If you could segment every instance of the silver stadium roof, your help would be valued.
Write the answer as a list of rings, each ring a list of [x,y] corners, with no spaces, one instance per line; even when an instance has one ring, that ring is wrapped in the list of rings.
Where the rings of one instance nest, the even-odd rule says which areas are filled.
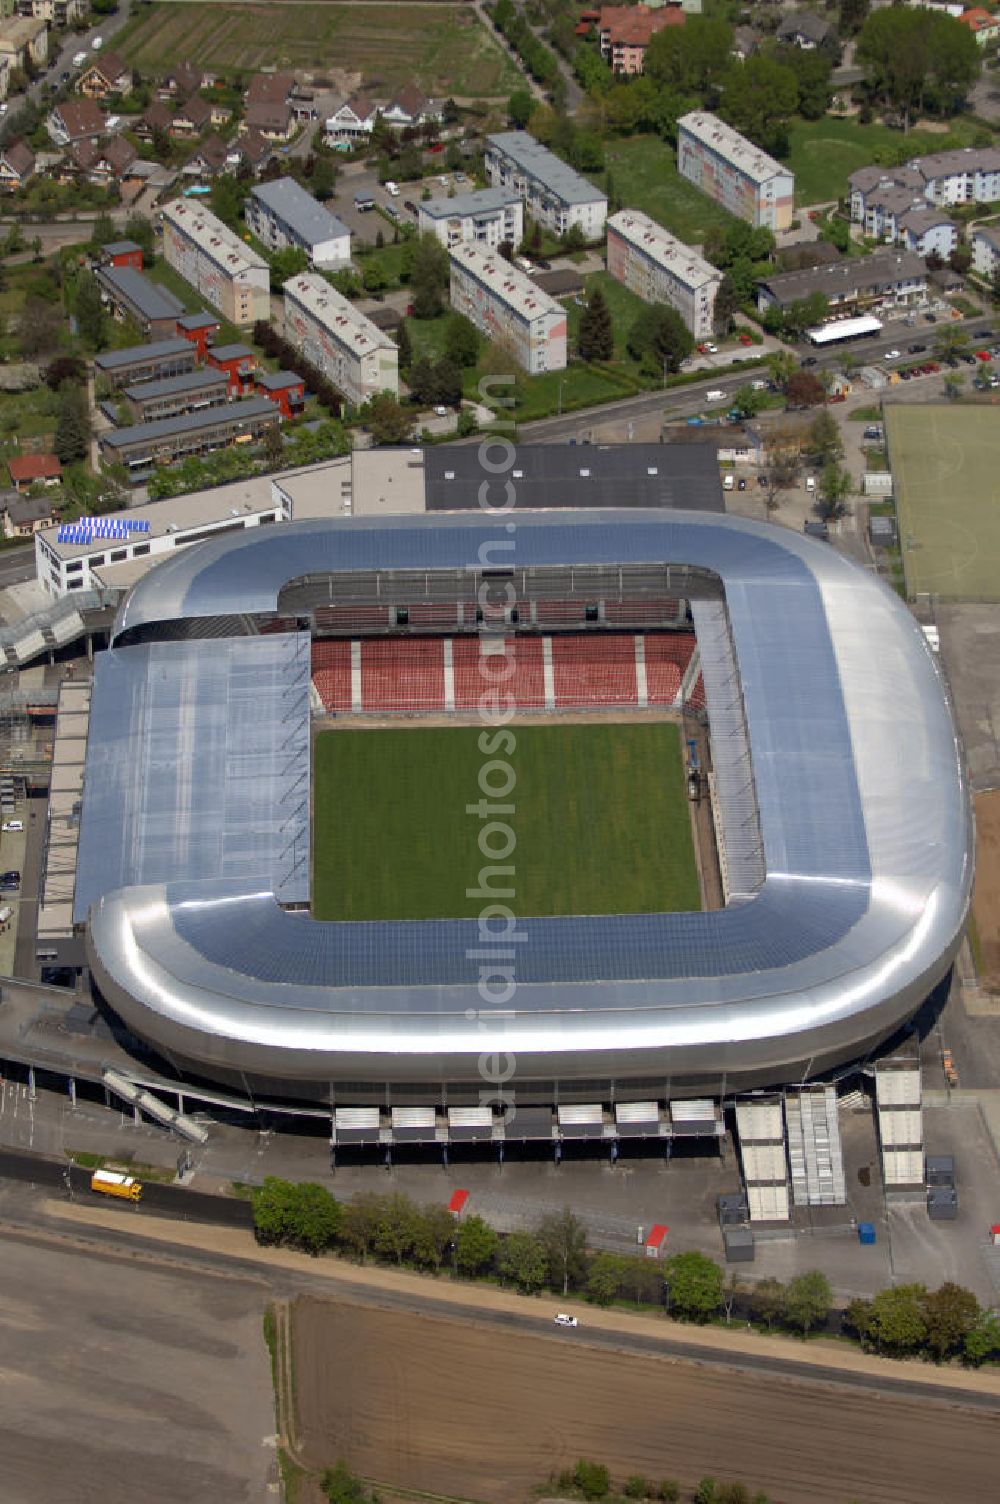
[[[514,998],[501,1010],[483,1006],[477,992],[480,937],[475,920],[324,924],[279,906],[269,883],[188,871],[105,891],[91,906],[87,947],[95,977],[111,1003],[141,1036],[202,1069],[320,1082],[476,1083],[481,1059],[493,1052],[515,1061],[515,1084],[612,1080],[619,1096],[653,1085],[778,1084],[853,1058],[904,1022],[948,969],[964,924],[973,874],[971,815],[954,724],[938,673],[918,626],[895,595],[833,550],[782,528],[717,514],[630,510],[515,513],[516,521],[465,514],[312,522],[221,537],[179,554],[138,583],[119,614],[115,636],[133,642],[170,620],[272,612],[287,581],[328,571],[473,568],[481,546],[508,540],[517,566],[683,563],[714,572],[722,582],[745,713],[761,838],[763,880],[752,895],[717,912],[518,919]],[[709,718],[725,723],[721,674],[705,667]]]

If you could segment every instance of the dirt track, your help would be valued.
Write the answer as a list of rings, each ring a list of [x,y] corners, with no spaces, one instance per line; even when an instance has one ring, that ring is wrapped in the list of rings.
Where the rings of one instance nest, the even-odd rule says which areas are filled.
[[[673,1475],[690,1487],[706,1472],[765,1489],[773,1504],[933,1504],[996,1498],[996,1419],[939,1403],[877,1397],[828,1385],[704,1368],[691,1362],[587,1348],[582,1332],[533,1337],[450,1318],[409,1315],[303,1296],[294,1307],[294,1340],[301,1454],[315,1468],[343,1456],[354,1469],[387,1484],[503,1504],[520,1504],[547,1474],[584,1456],[606,1462],[619,1481],[634,1471],[656,1478]]]
[[[974,898],[974,914],[981,948],[983,972],[981,980],[984,987],[1000,989],[1000,790],[975,796],[975,811],[977,842],[976,880]]]

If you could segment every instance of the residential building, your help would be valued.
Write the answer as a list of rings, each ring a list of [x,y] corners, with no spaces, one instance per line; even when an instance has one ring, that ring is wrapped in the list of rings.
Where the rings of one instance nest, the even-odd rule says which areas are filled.
[[[142,248],[134,241],[127,239],[106,244],[101,249],[101,258],[105,265],[116,267],[128,266],[142,272],[143,264],[143,255]]]
[[[609,274],[648,303],[667,303],[680,314],[686,326],[696,339],[703,340],[713,333],[715,299],[722,280],[722,272],[641,211],[623,210],[608,219],[607,262]]]
[[[169,134],[176,139],[188,139],[200,134],[211,124],[212,110],[208,102],[199,94],[193,94],[178,108],[170,121]]]
[[[443,106],[440,101],[429,99],[419,88],[412,79],[395,96],[386,108],[381,111],[384,121],[395,128],[400,129],[414,128],[429,123],[439,123],[443,117]]]
[[[322,278],[313,273],[304,273],[288,280],[283,287],[285,335],[310,363],[324,374],[352,405],[359,406],[383,392],[398,397],[398,352],[395,343]]]
[[[986,227],[975,227],[971,232],[972,266],[973,270],[985,279],[992,280],[1000,266],[1000,228]]]
[[[124,387],[123,394],[131,409],[136,422],[150,422],[225,404],[229,399],[229,381],[225,372],[214,369],[201,369],[152,381],[143,381]]]
[[[219,332],[220,326],[218,319],[205,311],[185,315],[176,322],[178,335],[187,340],[195,347],[198,359],[204,359],[210,346]]]
[[[330,267],[347,264],[350,259],[350,231],[291,177],[282,177],[254,186],[245,204],[244,214],[248,227],[269,250],[275,251],[294,246],[305,251],[314,267]]]
[[[0,53],[8,59],[11,69],[19,68],[23,69],[30,65],[39,68],[47,62],[49,29],[47,21],[41,18],[18,16],[0,21]]]
[[[244,164],[256,177],[260,175],[269,164],[276,159],[276,152],[273,144],[256,129],[250,129],[231,145],[227,166],[232,163],[235,170]]]
[[[138,326],[146,338],[155,340],[175,337],[177,319],[184,314],[183,304],[169,290],[152,282],[131,266],[99,266],[95,273],[104,301],[108,303],[117,319],[131,318]]]
[[[669,5],[655,11],[642,3],[628,6],[603,6],[600,11],[597,28],[601,54],[615,73],[630,76],[643,73],[646,51],[653,36],[670,26],[683,25],[686,19],[684,11]]]
[[[7,539],[22,539],[32,537],[36,532],[52,526],[55,520],[51,499],[44,496],[33,497],[10,493],[3,500],[3,536]]]
[[[96,101],[84,98],[71,98],[53,108],[46,122],[49,135],[57,146],[67,146],[79,141],[88,140],[95,145],[107,132],[105,116]]]
[[[1000,37],[1000,17],[980,7],[973,7],[963,11],[959,18],[960,22],[965,25],[972,31],[978,45],[982,48],[995,46]]]
[[[225,374],[230,397],[236,398],[247,394],[252,388],[257,369],[257,359],[252,347],[239,343],[213,345],[206,349],[205,356],[208,365]]]
[[[959,233],[956,225],[944,210],[922,206],[908,209],[899,217],[896,241],[907,250],[923,257],[933,254],[946,261],[959,243]]]
[[[522,272],[497,254],[468,242],[461,242],[450,249],[451,274],[450,291],[452,307],[468,318],[490,339],[504,344],[529,374],[564,369],[567,361],[567,321],[565,309]]]
[[[114,183],[121,184],[137,159],[138,152],[124,136],[116,136],[97,146],[89,140],[76,141],[70,145],[70,160],[77,171],[97,186],[108,186]]]
[[[225,318],[238,325],[247,325],[270,317],[270,280],[268,262],[209,211],[186,200],[173,200],[163,208],[163,249],[166,260]]]
[[[755,227],[766,227],[777,233],[789,229],[794,215],[794,174],[714,115],[703,111],[694,111],[678,120],[677,166],[680,174],[716,202]]]
[[[852,219],[867,226],[872,206],[877,204],[879,197],[890,187],[911,189],[914,195],[937,207],[968,203],[988,204],[1000,200],[1000,147],[991,146],[979,148],[960,148],[916,158],[904,166],[895,169],[872,167],[859,169],[850,175],[849,182]]]
[[[135,134],[143,141],[151,141],[156,133],[168,134],[173,120],[172,111],[162,99],[156,99],[148,106],[134,126]]]
[[[58,485],[62,477],[61,463],[54,454],[42,453],[30,453],[9,458],[7,463],[12,485],[20,493],[26,492],[33,486],[39,484],[48,487]]]
[[[185,61],[162,77],[157,87],[156,93],[159,100],[183,99],[207,86],[209,82],[202,69],[193,64],[189,61]]]
[[[35,173],[35,155],[23,141],[16,141],[5,147],[0,148],[0,191],[15,191],[25,185]]]
[[[128,93],[132,85],[132,71],[119,54],[113,51],[103,51],[94,55],[93,59],[78,77],[75,86],[76,92],[84,97],[103,100],[114,94],[122,95]]]
[[[832,50],[837,48],[836,30],[830,22],[814,13],[804,12],[794,12],[785,16],[778,27],[776,36],[779,43],[808,51],[826,47]]]
[[[608,199],[597,188],[526,132],[513,131],[489,135],[486,140],[485,169],[492,187],[513,189],[524,200],[526,211],[534,220],[561,236],[576,225],[588,242],[603,238]]]
[[[227,171],[237,171],[240,160],[239,151],[232,151],[216,133],[212,132],[195,149],[183,167],[184,175],[203,179],[211,179]]]
[[[6,99],[9,92],[11,69],[11,61],[10,57],[0,52],[0,99]]]
[[[433,234],[446,248],[466,240],[494,249],[504,242],[519,246],[524,236],[523,201],[513,189],[490,188],[456,195],[451,198],[436,198],[418,204],[418,229],[421,234]]]
[[[77,21],[85,19],[90,10],[89,0],[18,0],[13,9],[21,16],[44,20],[52,26],[66,27],[71,26]]]
[[[267,140],[273,142],[287,142],[295,130],[295,112],[291,101],[295,86],[294,74],[284,72],[276,72],[269,74],[258,73],[252,76],[245,97],[245,115],[240,127],[241,131],[256,130]]]
[[[98,437],[99,448],[106,459],[126,466],[132,481],[142,480],[158,465],[242,443],[254,442],[262,438],[266,430],[280,424],[280,414],[274,404],[263,398],[251,398],[245,401],[167,419],[102,432]]]
[[[95,375],[115,389],[127,386],[136,382],[177,375],[194,370],[198,356],[197,347],[186,338],[174,337],[135,346],[102,352],[94,357]]]
[[[763,40],[763,34],[754,27],[747,25],[734,27],[733,36],[732,55],[742,62],[757,53]]]
[[[379,112],[377,106],[367,97],[359,94],[353,96],[338,107],[326,121],[325,130],[326,139],[331,143],[344,141],[349,142],[370,139]]]
[[[305,393],[305,382],[296,372],[283,370],[276,372],[267,372],[258,376],[255,385],[255,391],[277,405],[284,419],[291,419],[300,415],[304,407]]]
[[[761,280],[757,285],[757,301],[761,313],[772,307],[784,309],[817,293],[827,297],[831,313],[839,317],[852,312],[876,312],[923,305],[927,298],[927,272],[922,260],[910,251],[886,250],[868,257],[850,258],[837,263],[779,274]]]

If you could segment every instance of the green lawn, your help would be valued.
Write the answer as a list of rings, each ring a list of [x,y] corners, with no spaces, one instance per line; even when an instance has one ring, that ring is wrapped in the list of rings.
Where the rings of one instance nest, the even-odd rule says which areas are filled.
[[[489,29],[482,25],[471,7],[434,4],[222,4],[162,4],[143,6],[115,39],[115,46],[142,74],[155,76],[184,60],[194,58],[205,68],[245,74],[265,66],[313,71],[328,77],[330,68],[361,74],[364,88],[389,95],[412,78],[432,97],[504,98],[524,80]]]
[[[677,174],[675,150],[652,135],[642,135],[607,143],[606,162],[612,177],[616,196],[627,207],[643,210],[688,244],[700,243],[711,226],[725,228],[733,222],[731,215]],[[598,176],[595,180],[603,187],[603,180]]]
[[[515,833],[515,911],[526,916],[698,910],[700,901],[678,727],[670,723],[515,726],[516,746],[507,759],[516,777],[510,821]],[[451,728],[334,731],[320,735],[315,746],[313,908],[317,918],[331,920],[421,919],[478,915],[482,900],[466,897],[485,861],[478,845],[480,821],[465,810],[481,797],[478,777],[489,760],[479,749],[479,729],[459,726]]]
[[[796,177],[796,204],[807,205],[831,201],[846,196],[848,176],[858,168],[872,164],[891,166],[915,156],[968,145],[980,128],[965,120],[953,121],[947,134],[915,130],[905,137],[902,132],[879,124],[861,125],[857,120],[826,117],[817,121],[796,121],[789,129],[790,152],[788,162]]]

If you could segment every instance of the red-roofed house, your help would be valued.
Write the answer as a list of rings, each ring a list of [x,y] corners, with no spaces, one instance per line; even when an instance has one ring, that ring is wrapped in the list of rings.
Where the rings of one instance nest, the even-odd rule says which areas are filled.
[[[102,100],[113,94],[127,94],[132,87],[132,71],[118,53],[109,50],[95,58],[78,77],[75,87],[76,92],[86,97]]]
[[[641,74],[644,69],[645,52],[653,36],[670,26],[683,26],[687,17],[679,7],[669,5],[654,11],[643,5],[602,7],[598,24],[601,52],[615,73],[627,75]]]
[[[964,11],[958,19],[972,31],[979,46],[985,47],[995,44],[1000,38],[1000,18],[980,7],[972,7]]]
[[[57,146],[65,146],[86,140],[94,144],[106,133],[106,121],[103,113],[95,101],[87,98],[73,98],[65,101],[53,109],[47,120],[47,127],[50,135]]]
[[[39,483],[49,486],[58,484],[62,476],[61,464],[55,454],[27,454],[10,458],[7,463],[12,485],[20,492],[25,492],[33,485]]]
[[[277,372],[267,372],[258,374],[255,384],[257,394],[265,397],[278,406],[283,419],[290,419],[301,414],[304,404],[305,384],[303,379],[295,372],[285,370]]]
[[[20,188],[33,176],[35,169],[35,156],[23,141],[16,141],[0,150],[0,191],[14,191]]]
[[[255,352],[249,347],[241,343],[208,347],[206,351],[206,359],[207,365],[227,373],[229,381],[229,392],[231,397],[242,396],[253,387],[257,366]]]

